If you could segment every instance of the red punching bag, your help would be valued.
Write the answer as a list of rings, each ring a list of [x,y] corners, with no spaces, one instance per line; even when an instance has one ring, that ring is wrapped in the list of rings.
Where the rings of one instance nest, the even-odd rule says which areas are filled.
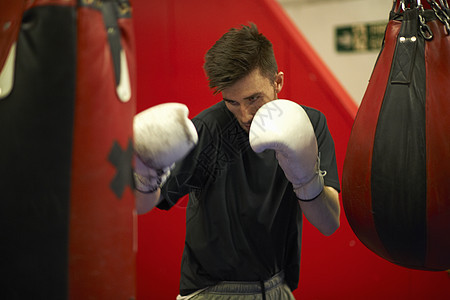
[[[0,77],[0,210],[1,270],[4,275],[0,298],[5,299],[133,299],[135,295],[135,226],[134,199],[132,189],[132,122],[135,112],[135,56],[130,4],[128,0],[50,0],[18,1],[0,0]]]
[[[449,8],[442,2],[430,1],[430,9],[424,9],[418,1],[405,1],[393,6],[386,30],[383,45],[355,120],[348,145],[343,172],[342,198],[346,216],[357,237],[371,250],[386,260],[408,268],[427,270],[445,270],[450,268],[450,177],[446,174],[450,168],[450,47]]]

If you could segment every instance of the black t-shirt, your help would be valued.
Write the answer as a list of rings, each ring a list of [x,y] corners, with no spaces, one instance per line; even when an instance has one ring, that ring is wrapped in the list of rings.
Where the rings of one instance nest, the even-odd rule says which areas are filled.
[[[267,150],[258,154],[250,148],[247,132],[243,130],[222,101],[200,113],[192,120],[198,132],[199,140],[195,148],[182,160],[177,163],[166,183],[162,188],[163,199],[158,208],[169,209],[183,196],[189,193],[189,200],[186,211],[186,237],[181,268],[180,295],[186,295],[202,288],[216,284],[221,281],[254,281],[267,280],[280,271],[284,270],[287,283],[292,291],[297,287],[299,278],[302,214],[291,184],[286,178],[278,163],[273,150]],[[303,106],[312,122],[318,142],[321,161],[321,169],[327,171],[324,184],[340,191],[333,140],[327,128],[325,116],[317,110]]]

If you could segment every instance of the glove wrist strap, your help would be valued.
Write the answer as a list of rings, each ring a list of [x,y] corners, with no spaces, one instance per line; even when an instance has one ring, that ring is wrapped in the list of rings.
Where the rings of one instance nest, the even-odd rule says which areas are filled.
[[[294,191],[296,195],[299,200],[307,202],[315,200],[322,192],[324,187],[324,176],[326,175],[326,171],[320,170],[320,156],[318,156],[315,168],[315,173],[311,180],[303,184],[298,186],[294,186]]]
[[[319,173],[314,176],[309,182],[299,187],[293,189],[297,197],[300,201],[304,201],[306,202],[315,200],[321,193],[323,191],[324,185],[324,177],[326,173],[325,171],[319,171]]]
[[[134,176],[134,186],[135,190],[139,191],[139,192],[147,194],[155,192],[159,188],[165,183],[175,165],[176,164],[172,164],[172,165],[163,169],[153,170],[155,169],[148,168],[148,170],[153,172],[147,172],[147,175],[142,175],[135,171],[133,172]]]
[[[134,189],[140,192],[141,193],[148,194],[153,193],[159,188],[159,184],[157,184],[158,180],[153,179],[155,178],[150,179],[135,172],[134,173]]]

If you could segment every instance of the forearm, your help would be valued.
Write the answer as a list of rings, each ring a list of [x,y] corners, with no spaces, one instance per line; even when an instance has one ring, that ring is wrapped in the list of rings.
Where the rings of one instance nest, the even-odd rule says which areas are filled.
[[[144,214],[150,211],[151,210],[159,203],[160,199],[160,189],[158,189],[153,193],[142,193],[136,190],[135,191],[136,210],[138,214]]]
[[[328,236],[335,232],[339,228],[340,224],[340,209],[338,192],[332,187],[325,186],[323,190],[319,196],[312,201],[307,202],[299,200],[299,203],[303,213],[309,222],[319,230],[324,235]]]

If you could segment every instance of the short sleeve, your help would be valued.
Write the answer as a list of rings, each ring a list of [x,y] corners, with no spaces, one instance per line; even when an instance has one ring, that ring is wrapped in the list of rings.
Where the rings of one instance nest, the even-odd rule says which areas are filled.
[[[303,106],[309,117],[314,129],[317,140],[320,160],[320,169],[327,172],[324,178],[324,183],[326,186],[330,186],[334,188],[340,193],[340,185],[337,167],[335,151],[335,147],[333,139],[327,125],[327,121],[325,115],[318,110]]]

